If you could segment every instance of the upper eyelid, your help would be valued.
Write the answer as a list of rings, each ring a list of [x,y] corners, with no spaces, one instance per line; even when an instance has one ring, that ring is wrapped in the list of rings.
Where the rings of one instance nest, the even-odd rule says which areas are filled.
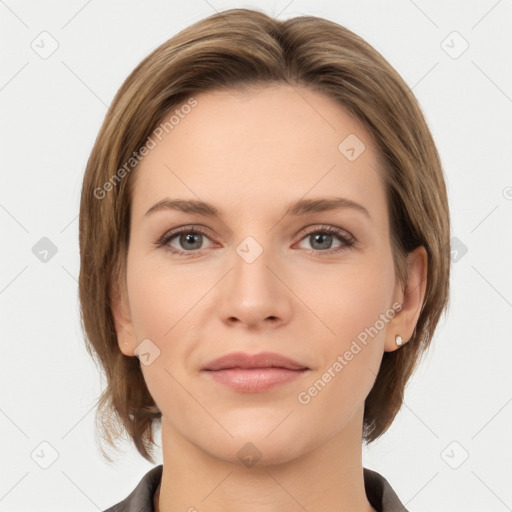
[[[202,234],[213,232],[211,229],[201,225],[196,225],[192,224],[170,229],[163,234],[161,238],[168,236],[172,236],[186,232],[198,232]],[[333,230],[340,231],[346,233],[349,237],[353,237],[350,232],[343,228],[323,223],[325,224],[311,224],[302,228],[296,232],[295,237],[302,231],[306,230],[307,234],[314,232],[325,230]]]
[[[326,224],[314,224],[305,227],[300,231],[306,230],[305,236],[316,232],[320,232],[324,231],[328,232],[332,234],[337,234],[339,235],[344,233],[348,236],[345,237],[355,240],[355,238],[350,232],[343,228]]]

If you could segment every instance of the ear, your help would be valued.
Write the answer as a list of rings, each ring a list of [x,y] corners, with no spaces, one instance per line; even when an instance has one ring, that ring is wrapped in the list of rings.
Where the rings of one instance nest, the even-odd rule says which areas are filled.
[[[413,334],[422,308],[426,290],[428,257],[425,247],[420,246],[408,254],[407,259],[408,279],[403,288],[401,286],[395,295],[395,301],[402,306],[389,323],[386,333],[385,347],[385,351],[390,352],[400,348],[396,343],[395,337],[399,334],[402,338],[404,344],[409,341]]]
[[[121,284],[116,280],[114,280],[111,292],[111,307],[116,329],[118,345],[122,353],[127,356],[134,356],[134,350],[137,344],[135,332],[131,317],[127,291],[125,282],[122,280]]]

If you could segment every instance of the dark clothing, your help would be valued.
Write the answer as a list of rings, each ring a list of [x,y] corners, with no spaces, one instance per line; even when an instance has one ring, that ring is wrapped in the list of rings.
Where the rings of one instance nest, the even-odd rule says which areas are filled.
[[[163,465],[158,465],[145,474],[134,490],[122,501],[103,512],[154,512],[154,495],[161,480]],[[368,500],[375,509],[379,512],[408,512],[386,479],[377,472],[363,467],[365,489]]]

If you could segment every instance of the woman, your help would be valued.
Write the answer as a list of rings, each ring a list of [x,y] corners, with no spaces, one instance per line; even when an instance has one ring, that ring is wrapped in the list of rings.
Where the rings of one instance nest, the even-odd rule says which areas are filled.
[[[300,17],[280,22],[254,10],[230,9],[200,21],[164,43],[138,65],[118,91],[97,138],[85,172],[80,209],[80,299],[88,349],[106,370],[107,382],[98,411],[104,438],[112,447],[125,430],[143,457],[153,462],[154,426],[161,426],[163,463],[149,471],[129,496],[108,511],[233,510],[282,510],[393,511],[406,509],[383,475],[362,467],[362,442],[371,443],[388,429],[401,406],[406,383],[430,341],[448,299],[449,263],[449,216],[445,185],[439,157],[417,101],[394,69],[369,44],[345,28],[321,18]]]

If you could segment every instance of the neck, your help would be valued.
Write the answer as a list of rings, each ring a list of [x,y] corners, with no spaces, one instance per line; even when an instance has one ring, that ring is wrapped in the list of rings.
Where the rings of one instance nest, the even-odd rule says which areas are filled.
[[[247,512],[275,512],[284,510],[295,512],[323,510],[375,512],[366,497],[362,464],[360,418],[354,418],[344,431],[332,437],[319,447],[291,460],[269,462],[246,467],[234,461],[219,459],[192,444],[175,430],[163,416],[162,425],[163,469],[161,483],[155,495],[155,512],[173,512],[179,510],[200,510],[204,512],[234,512],[240,510]]]

